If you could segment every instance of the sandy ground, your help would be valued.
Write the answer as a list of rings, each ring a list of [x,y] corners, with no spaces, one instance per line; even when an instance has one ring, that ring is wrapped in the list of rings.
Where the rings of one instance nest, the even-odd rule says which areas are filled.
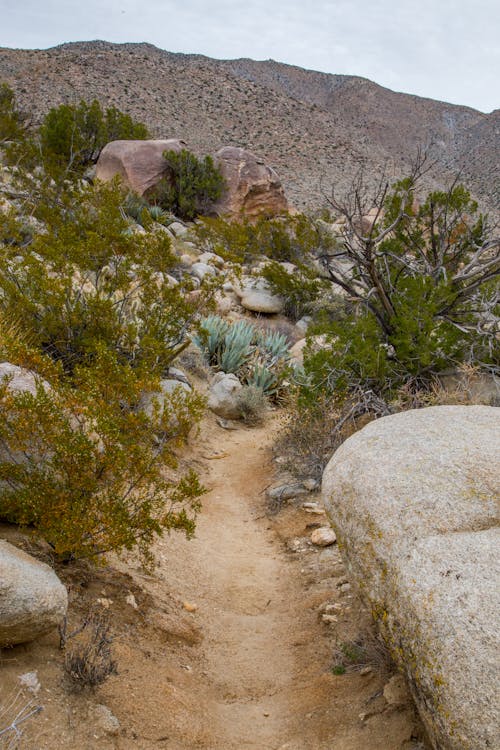
[[[58,634],[2,652],[0,666],[0,705],[16,693],[19,675],[36,669],[42,688],[32,700],[44,710],[24,725],[18,747],[24,750],[163,748],[174,750],[413,750],[426,747],[413,706],[404,690],[388,702],[382,693],[392,674],[377,647],[368,615],[349,586],[337,547],[318,549],[309,544],[310,528],[327,523],[324,516],[307,514],[300,504],[291,503],[273,517],[267,512],[265,490],[276,476],[270,453],[277,422],[256,429],[224,430],[208,417],[191,456],[210,492],[205,496],[195,539],[188,541],[176,533],[156,543],[158,567],[153,575],[145,574],[134,560],[116,562],[96,572],[84,566],[58,571],[70,588],[71,606],[70,629],[76,626],[91,604],[106,608],[112,619],[118,673],[93,693],[72,693],[62,675],[63,652],[58,649]],[[362,653],[347,661],[345,674],[333,674],[343,648],[349,643],[362,643]],[[120,726],[113,735],[97,715],[103,703],[119,721]],[[22,538],[4,526],[0,534],[16,542]],[[24,690],[17,701],[27,701],[31,696]],[[325,622],[324,611],[336,613]]]

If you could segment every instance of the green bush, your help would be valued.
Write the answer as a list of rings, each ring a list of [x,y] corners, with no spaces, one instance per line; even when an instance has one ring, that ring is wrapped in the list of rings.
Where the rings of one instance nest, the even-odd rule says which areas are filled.
[[[170,240],[164,232],[150,232],[143,235],[131,234],[121,206],[122,196],[117,186],[101,184],[82,193],[71,188],[61,196],[57,207],[38,205],[37,216],[44,221],[45,231],[37,236],[22,252],[13,244],[0,246],[0,308],[8,319],[21,321],[26,335],[42,350],[63,364],[68,373],[77,365],[92,358],[96,348],[104,345],[115,352],[121,361],[128,362],[133,368],[155,373],[163,371],[188,341],[187,333],[212,293],[209,289],[194,300],[188,296],[192,282],[184,280],[176,286],[170,285],[167,278],[177,261],[170,250]],[[12,234],[12,216],[0,217],[0,238],[3,223]]]
[[[202,488],[194,474],[177,475],[176,452],[202,414],[204,400],[179,390],[153,402],[152,410],[140,408],[144,395],[159,392],[159,382],[176,355],[188,345],[197,320],[213,293],[208,289],[191,298],[189,281],[171,285],[166,275],[176,269],[166,233],[152,231],[140,236],[132,234],[121,204],[123,197],[116,185],[101,185],[81,191],[70,184],[56,197],[32,204],[39,230],[26,238],[22,231],[24,218],[0,213],[0,360],[22,366],[46,379],[51,386],[33,393],[13,393],[6,383],[0,383],[0,518],[32,527],[46,539],[61,558],[96,557],[110,551],[137,549],[148,563],[153,537],[174,528],[192,534]]]
[[[63,104],[50,110],[44,118],[40,127],[38,135],[43,162],[46,169],[54,175],[61,174],[82,173],[88,165],[96,161],[102,148],[110,141],[121,139],[146,139],[150,136],[145,125],[135,121],[130,116],[113,107],[103,109],[98,101],[94,100],[90,103],[82,101],[77,105]]]
[[[158,389],[158,379],[139,376],[126,364],[119,363],[115,355],[103,347],[95,356],[91,365],[76,368],[70,381],[42,355],[42,368],[52,375],[48,388],[41,381],[35,394],[10,390],[7,379],[0,384],[0,517],[7,521],[35,528],[63,560],[85,557],[95,558],[112,550],[117,552],[137,548],[144,560],[150,562],[150,548],[154,537],[169,529],[180,529],[191,535],[202,489],[195,475],[189,474],[177,481],[172,478],[176,465],[175,451],[201,416],[204,401],[195,395],[178,392],[169,399],[163,411],[150,418],[138,407],[142,393]],[[25,365],[40,363],[40,355],[27,349],[19,356],[20,343],[4,332],[0,340],[1,359]],[[167,479],[166,469],[170,470],[171,478]]]
[[[0,83],[0,144],[18,139],[24,137],[25,131],[25,120],[17,108],[13,90],[5,83]]]
[[[328,281],[318,278],[314,271],[301,264],[292,274],[278,262],[270,262],[262,270],[261,275],[268,283],[272,291],[284,299],[284,313],[293,320],[297,320],[312,312],[314,304],[330,287]]]
[[[277,261],[284,261],[308,265],[316,255],[332,247],[334,242],[333,237],[326,231],[321,223],[304,215],[271,219],[262,217],[251,223],[247,220],[239,221],[229,221],[219,218],[205,218],[196,224],[195,231],[199,241],[207,250],[212,251],[231,261],[238,263],[249,263],[262,256]]]
[[[211,206],[222,194],[225,187],[225,181],[220,171],[215,165],[211,156],[206,156],[200,160],[192,153],[184,149],[179,152],[173,151],[165,151],[163,155],[168,165],[168,176],[161,181],[155,188],[148,193],[148,198],[151,202],[156,203],[163,209],[171,212],[183,220],[191,220],[208,212]]]
[[[357,215],[349,205],[336,204],[348,221],[343,248],[324,260],[332,281],[345,289],[353,306],[341,321],[329,322],[314,333],[324,333],[329,344],[318,351],[311,347],[305,357],[305,367],[310,376],[313,391],[325,387],[339,397],[353,391],[373,390],[377,394],[389,400],[399,388],[412,381],[416,388],[432,386],[437,374],[465,363],[482,366],[494,371],[498,368],[498,292],[495,280],[500,270],[500,239],[493,235],[486,218],[477,213],[477,206],[463,186],[455,185],[447,192],[434,191],[417,207],[414,200],[417,175],[394,184],[393,192],[383,191],[378,203],[378,220],[369,228],[363,230],[363,215]],[[360,195],[354,205],[362,205]]]

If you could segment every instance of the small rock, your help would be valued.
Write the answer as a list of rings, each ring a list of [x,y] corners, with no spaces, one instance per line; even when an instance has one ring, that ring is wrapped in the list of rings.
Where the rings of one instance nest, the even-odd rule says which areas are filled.
[[[282,312],[284,306],[284,302],[283,298],[273,294],[267,290],[251,288],[244,290],[241,300],[241,305],[246,309],[255,312],[259,312],[265,314],[276,314]]]
[[[120,723],[107,706],[103,704],[99,704],[94,707],[93,713],[96,727],[104,733],[108,735],[114,736],[118,734],[120,730]]]
[[[202,281],[207,275],[212,276],[216,274],[216,269],[211,265],[205,264],[207,263],[195,262],[191,267],[190,271],[192,275]]]
[[[334,531],[329,527],[321,527],[313,531],[310,538],[312,543],[317,546],[324,547],[332,545],[336,542],[336,536]]]
[[[223,258],[215,253],[207,252],[203,252],[199,257],[199,262],[213,265],[220,269],[224,267],[225,262]]]
[[[179,282],[176,278],[169,274],[165,274],[165,281],[168,288],[173,288],[177,286],[178,286]]]
[[[322,621],[326,623],[337,623],[338,621],[338,617],[334,615],[328,614],[323,614],[322,617]]]
[[[319,485],[320,486],[318,481],[312,478],[309,478],[302,481],[302,484],[308,491],[313,492],[319,489]]]
[[[343,593],[345,593],[351,590],[351,586],[349,583],[345,583],[340,586],[340,591]]]
[[[176,221],[169,224],[168,229],[173,233],[175,237],[179,237],[185,235],[188,231],[187,227],[180,223]]]
[[[400,706],[408,704],[410,700],[410,696],[406,682],[402,674],[395,674],[384,687],[383,692],[384,697],[387,703],[392,706]]]
[[[238,399],[238,394],[242,387],[241,383],[234,374],[221,372],[216,374],[212,382],[208,402],[208,406],[214,413],[223,418],[228,419],[236,419],[241,416],[241,411]]]
[[[185,601],[183,604],[183,608],[187,611],[193,613],[197,611],[199,605]]]
[[[320,515],[325,515],[325,511],[324,509],[320,507],[318,503],[314,503],[308,502],[310,503],[303,503],[303,505],[302,506],[306,513]]]
[[[96,600],[96,603],[105,608],[105,609],[109,609],[109,608],[113,603],[114,602],[110,599],[105,597],[101,597]]]
[[[34,672],[28,672],[24,674],[19,677],[19,682],[21,686],[25,688],[30,692],[36,695],[39,691],[41,687],[38,677],[37,672],[33,671]]]
[[[222,428],[226,430],[236,430],[240,429],[240,425],[236,422],[232,420],[226,419],[220,417],[216,419],[217,424]]]
[[[135,597],[133,593],[129,593],[126,598],[126,603],[133,607],[133,608],[137,610],[138,606]]]
[[[303,485],[302,483],[294,483],[296,484],[282,485],[269,489],[266,494],[270,500],[287,500],[310,493]]]
[[[360,670],[360,675],[364,676],[369,674],[372,673],[373,670],[371,666],[367,666]]]
[[[67,590],[50,567],[4,541],[0,539],[0,648],[31,641],[55,628],[62,622],[67,610]]]

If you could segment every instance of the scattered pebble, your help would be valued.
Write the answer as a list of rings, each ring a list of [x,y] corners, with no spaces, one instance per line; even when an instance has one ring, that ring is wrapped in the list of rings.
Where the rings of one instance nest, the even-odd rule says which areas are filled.
[[[338,621],[338,617],[334,615],[330,614],[323,614],[322,617],[322,621],[326,623],[337,623]]]
[[[126,603],[133,607],[137,611],[138,607],[135,597],[133,593],[129,593],[126,598]]]
[[[329,527],[321,527],[313,531],[310,538],[312,543],[317,546],[324,547],[332,545],[336,542],[336,536],[334,531]]]
[[[19,678],[19,682],[21,686],[25,688],[30,692],[35,695],[40,691],[41,685],[36,671],[23,673]]]
[[[118,734],[120,730],[120,723],[107,706],[103,704],[99,704],[95,706],[93,713],[95,721],[96,727],[106,734],[113,736]]]
[[[184,603],[183,601],[183,607],[186,611],[191,612],[193,613],[197,611],[198,607],[198,605],[196,604],[185,601]]]
[[[110,599],[105,597],[101,597],[96,600],[96,603],[107,609],[113,604],[113,600]]]

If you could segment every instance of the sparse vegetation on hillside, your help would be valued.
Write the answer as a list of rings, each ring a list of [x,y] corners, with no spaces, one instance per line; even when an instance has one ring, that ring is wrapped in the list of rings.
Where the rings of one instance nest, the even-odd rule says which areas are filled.
[[[0,83],[0,145],[7,142],[14,141],[22,137],[25,132],[25,119],[18,110],[13,90],[5,83]]]

